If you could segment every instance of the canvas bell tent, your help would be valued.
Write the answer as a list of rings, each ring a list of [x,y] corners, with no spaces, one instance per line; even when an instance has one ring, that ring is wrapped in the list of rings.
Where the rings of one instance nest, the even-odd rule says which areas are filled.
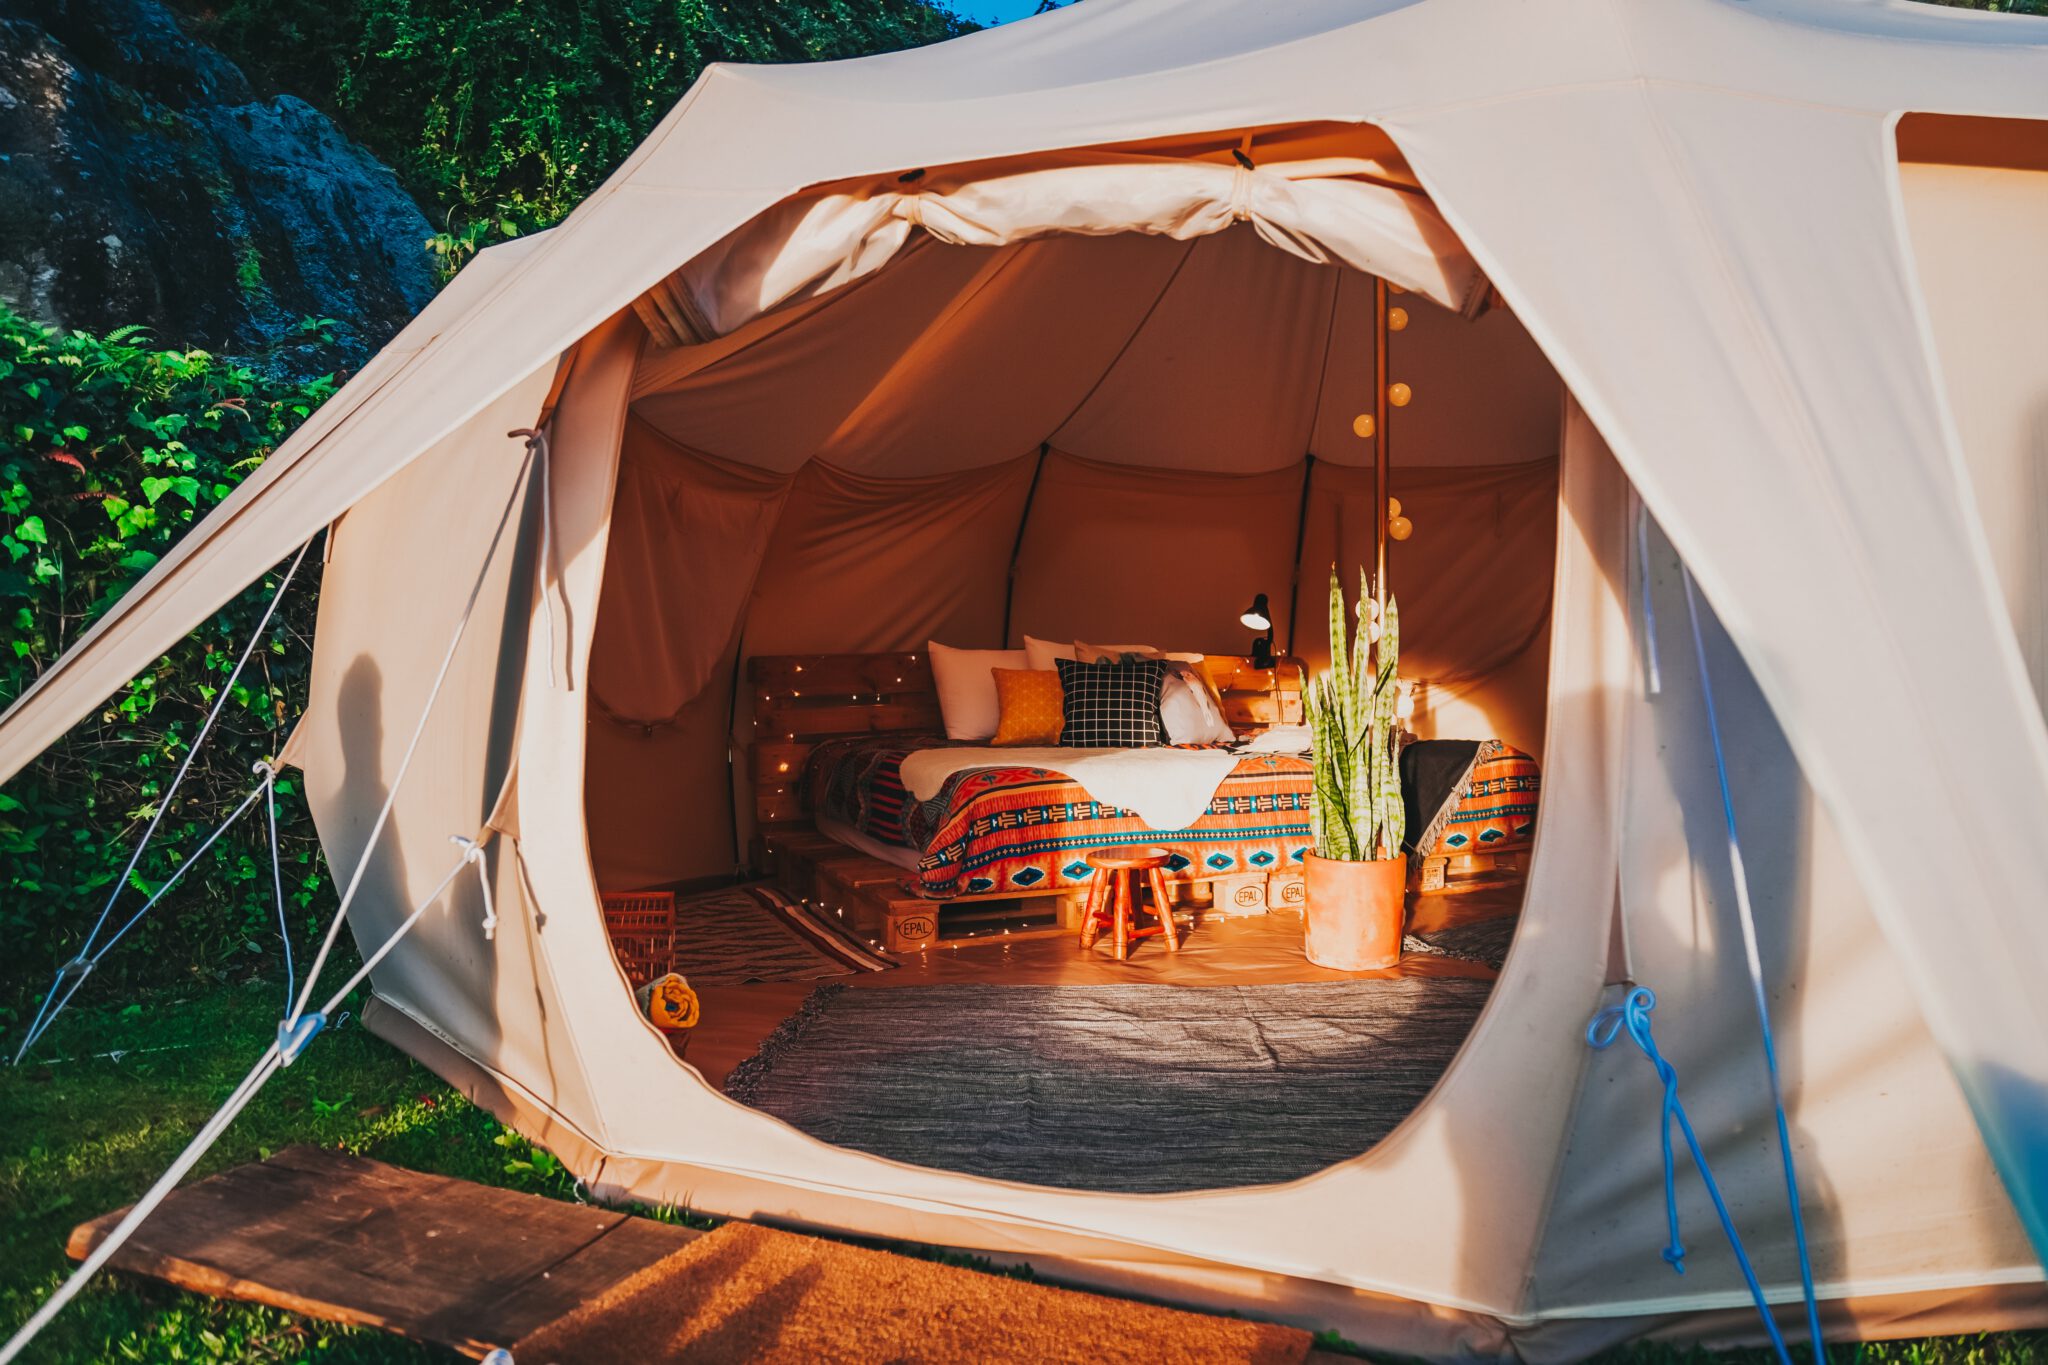
[[[1875,0],[1578,0],[1550,5],[1095,0],[918,52],[803,68],[713,67],[611,180],[558,229],[486,252],[0,719],[0,772],[11,773],[222,602],[326,530],[312,701],[289,745],[366,953],[429,905],[375,967],[368,1023],[556,1152],[599,1191],[719,1213],[1027,1256],[1050,1275],[1311,1324],[1415,1355],[1561,1359],[1646,1331],[1735,1340],[1759,1329],[1707,1192],[1681,1157],[1675,1195],[1689,1250],[1682,1279],[1667,1265],[1659,1081],[1638,1052],[1587,1047],[1587,1023],[1635,982],[1655,989],[1658,1037],[1767,1296],[1797,1322],[1801,1274],[1749,965],[1768,999],[1820,1315],[1836,1334],[1913,1334],[2048,1322],[2039,1258],[2047,1155],[2048,775],[2039,478],[2048,377],[2048,23]],[[891,1160],[827,1142],[729,1098],[641,1018],[604,925],[600,893],[730,876],[760,850],[759,659],[1019,646],[1026,635],[1150,640],[1218,654],[1245,649],[1244,600],[1270,593],[1277,644],[1315,661],[1328,564],[1371,558],[1377,450],[1417,529],[1391,562],[1423,734],[1498,739],[1541,759],[1542,804],[1514,948],[1463,1048],[1407,1121],[1370,1149],[1278,1185],[1231,1180],[1169,1195],[1049,1188]],[[1404,290],[1385,358],[1414,398],[1373,431],[1377,279]],[[1741,841],[1733,864],[1718,759]]]

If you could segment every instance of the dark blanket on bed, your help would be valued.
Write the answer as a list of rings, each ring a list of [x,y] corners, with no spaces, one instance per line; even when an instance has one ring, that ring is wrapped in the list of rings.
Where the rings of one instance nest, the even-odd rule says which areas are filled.
[[[1418,740],[1403,746],[1400,755],[1402,789],[1406,820],[1405,849],[1412,854],[1419,851],[1417,841],[1429,830],[1444,807],[1457,801],[1463,793],[1482,741],[1474,740]]]

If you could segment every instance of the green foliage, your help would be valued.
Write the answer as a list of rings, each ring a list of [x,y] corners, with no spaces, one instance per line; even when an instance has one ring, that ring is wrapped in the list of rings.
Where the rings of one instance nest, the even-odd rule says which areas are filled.
[[[330,113],[359,141],[392,167],[446,230],[428,244],[450,272],[479,247],[557,222],[615,168],[711,62],[785,63],[842,58],[925,44],[975,27],[925,0],[610,0],[529,0],[482,5],[469,0],[230,0],[194,14],[196,29],[235,58],[260,84],[297,94]]]
[[[331,382],[287,383],[199,352],[157,349],[136,329],[63,336],[0,307],[0,619],[0,706],[16,698],[203,515],[231,492],[330,391]],[[10,1032],[89,929],[269,598],[276,572],[218,612],[0,790],[0,937],[12,946],[0,959],[0,1033]],[[110,919],[109,930],[133,913],[254,785],[251,764],[276,752],[305,701],[316,575],[308,565],[231,694],[221,718]],[[167,971],[232,978],[276,952],[276,911],[260,808],[208,852],[152,917],[138,926],[84,988],[101,997]],[[326,891],[312,832],[289,772],[278,786],[288,896],[299,921]]]
[[[1399,768],[1399,623],[1397,602],[1387,598],[1382,622],[1380,605],[1362,569],[1356,631],[1352,631],[1341,584],[1333,565],[1330,588],[1331,668],[1310,683],[1304,695],[1313,744],[1314,797],[1310,815],[1318,856],[1335,860],[1365,862],[1399,855],[1406,827]]]

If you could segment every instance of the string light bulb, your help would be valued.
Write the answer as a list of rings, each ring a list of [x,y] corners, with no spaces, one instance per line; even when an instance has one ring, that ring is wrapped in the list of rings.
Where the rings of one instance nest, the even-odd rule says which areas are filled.
[[[1409,321],[1409,316],[1405,308],[1395,307],[1388,311],[1387,324],[1389,331],[1397,332],[1405,329]]]
[[[1397,382],[1390,385],[1388,392],[1388,400],[1394,407],[1406,407],[1412,399],[1413,393],[1411,388],[1407,383]]]
[[[1376,429],[1376,423],[1374,415],[1370,413],[1362,413],[1354,417],[1353,428],[1355,434],[1362,439],[1370,439],[1374,436]]]
[[[1413,531],[1413,522],[1405,516],[1395,516],[1388,521],[1388,534],[1391,539],[1398,542],[1409,539]]]

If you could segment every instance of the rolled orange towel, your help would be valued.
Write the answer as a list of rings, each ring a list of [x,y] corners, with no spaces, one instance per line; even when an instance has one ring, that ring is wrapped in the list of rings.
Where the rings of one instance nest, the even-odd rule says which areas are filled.
[[[698,997],[682,975],[671,972],[639,988],[635,996],[646,1016],[659,1030],[674,1031],[692,1028],[699,1022],[700,1010]]]

